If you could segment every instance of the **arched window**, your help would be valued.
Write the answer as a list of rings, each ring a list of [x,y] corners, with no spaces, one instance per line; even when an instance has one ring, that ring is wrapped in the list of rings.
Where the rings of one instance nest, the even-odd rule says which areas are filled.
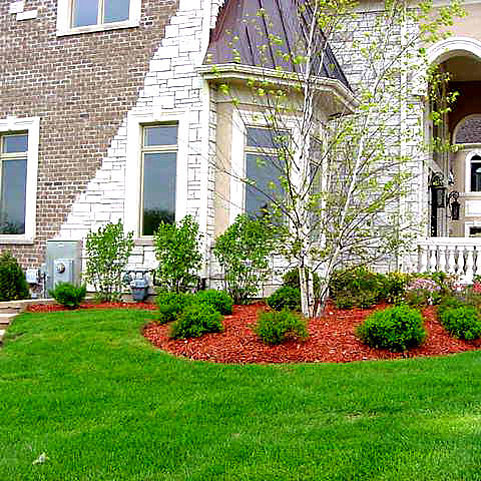
[[[454,134],[454,143],[457,144],[473,144],[471,143],[481,144],[481,114],[477,114],[465,118],[459,122],[455,129]]]

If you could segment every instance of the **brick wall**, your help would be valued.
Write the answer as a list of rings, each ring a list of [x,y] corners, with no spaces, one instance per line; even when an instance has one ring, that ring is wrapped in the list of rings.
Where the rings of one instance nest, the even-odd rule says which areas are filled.
[[[24,267],[41,265],[44,257],[45,240],[57,237],[71,209],[73,202],[87,187],[101,165],[114,137],[118,132],[128,112],[136,103],[153,55],[164,36],[165,27],[178,7],[178,0],[142,0],[141,27],[60,37],[56,37],[56,0],[26,0],[26,10],[38,9],[37,19],[18,21],[15,15],[8,13],[10,2],[5,0],[0,5],[0,118],[9,116],[26,117],[41,116],[38,183],[36,239],[34,245],[0,245],[0,249],[8,248],[18,257]]]

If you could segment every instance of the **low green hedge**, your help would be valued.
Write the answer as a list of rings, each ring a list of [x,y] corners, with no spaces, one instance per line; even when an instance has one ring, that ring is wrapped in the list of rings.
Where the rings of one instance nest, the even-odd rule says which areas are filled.
[[[401,352],[411,348],[416,347],[422,344],[426,337],[426,332],[423,322],[422,314],[418,311],[405,305],[397,306],[374,312],[360,325],[356,329],[356,333],[362,342],[374,348],[383,348],[388,349],[394,352]]]
[[[254,331],[265,344],[279,344],[287,340],[292,339],[304,340],[308,338],[307,322],[304,318],[285,309],[279,312],[264,312],[259,315]]]
[[[206,333],[223,332],[223,326],[222,322],[223,316],[209,304],[195,304],[195,303],[186,307],[176,320],[172,323],[169,336],[175,339],[199,337]]]

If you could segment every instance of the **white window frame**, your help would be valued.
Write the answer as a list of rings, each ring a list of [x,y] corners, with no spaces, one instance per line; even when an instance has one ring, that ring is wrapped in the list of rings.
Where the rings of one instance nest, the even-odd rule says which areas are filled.
[[[246,184],[242,179],[246,179],[246,154],[252,151],[252,147],[247,147],[247,128],[253,127],[264,128],[269,128],[262,120],[262,114],[242,112],[242,114],[234,109],[232,123],[231,167],[230,196],[230,211],[229,220],[230,224],[234,223],[237,216],[245,213],[246,188]],[[292,136],[299,137],[299,130],[295,119],[287,119],[282,126],[289,130]]]
[[[471,167],[472,159],[476,156],[481,157],[481,149],[471,150],[466,156],[465,161],[465,192],[471,196],[481,197],[481,192],[471,191]]]
[[[124,21],[98,24],[79,27],[72,27],[73,0],[58,0],[57,17],[57,36],[73,35],[77,34],[112,30],[117,29],[137,27],[140,25],[141,15],[141,4],[142,0],[130,0],[129,11],[129,19]]]
[[[175,219],[177,223],[187,215],[187,201],[188,191],[187,187],[188,169],[188,151],[189,129],[188,112],[174,112],[170,113],[160,112],[137,113],[132,111],[128,116],[127,123],[127,150],[126,179],[124,217],[125,232],[133,231],[136,239],[152,240],[153,236],[142,236],[141,231],[142,187],[142,167],[143,127],[155,124],[167,124],[178,123],[178,129],[176,180]]]
[[[39,146],[40,117],[21,118],[9,117],[5,119],[0,119],[0,131],[1,135],[19,132],[25,132],[28,136],[27,168],[26,191],[26,195],[25,230],[25,234],[10,234],[0,235],[0,244],[29,244],[34,242],[36,230],[36,208]]]

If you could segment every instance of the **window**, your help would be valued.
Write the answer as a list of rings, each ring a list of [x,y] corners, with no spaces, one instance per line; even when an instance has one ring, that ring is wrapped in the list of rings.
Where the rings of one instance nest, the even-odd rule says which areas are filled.
[[[72,17],[72,27],[80,27],[108,23],[125,21],[129,19],[129,8],[130,0],[73,0]]]
[[[57,21],[57,35],[68,35],[121,28],[135,27],[140,24],[141,6],[141,0],[58,0]]]
[[[470,165],[470,192],[481,192],[481,157],[478,155],[476,155],[471,158]]]
[[[17,134],[0,135],[0,235],[11,234],[17,235],[25,233],[26,195],[27,167],[28,139],[28,134],[24,133],[15,133]]]
[[[9,117],[0,121],[0,243],[24,244],[33,242],[35,235],[37,182],[39,133],[40,129],[40,119],[36,117],[26,118]]]
[[[280,179],[285,174],[284,163],[279,157],[279,152],[282,148],[282,144],[286,142],[287,136],[287,132],[276,132],[268,128],[254,127],[248,127],[246,132],[247,136],[245,153],[247,185],[245,191],[245,202],[244,207],[247,214],[254,217],[262,215],[268,211],[270,205],[274,199],[279,199],[282,195],[283,190]]]
[[[152,236],[161,222],[173,223],[175,219],[176,180],[177,160],[178,126],[173,124],[144,126],[142,136],[142,171],[141,232],[143,236]]]

